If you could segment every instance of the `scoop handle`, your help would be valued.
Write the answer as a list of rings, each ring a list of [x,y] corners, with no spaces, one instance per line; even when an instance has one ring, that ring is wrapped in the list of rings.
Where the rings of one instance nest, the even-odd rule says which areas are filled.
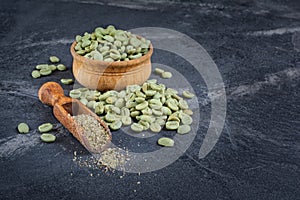
[[[65,97],[63,88],[57,83],[55,82],[47,82],[41,86],[38,92],[38,96],[42,103],[53,106],[57,103],[60,103],[60,101],[68,97]]]

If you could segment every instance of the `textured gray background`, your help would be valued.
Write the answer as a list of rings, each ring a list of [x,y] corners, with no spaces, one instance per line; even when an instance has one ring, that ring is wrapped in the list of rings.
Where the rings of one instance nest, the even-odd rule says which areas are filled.
[[[42,3],[36,0],[20,1],[2,0],[0,4],[0,114],[0,199],[174,199],[300,199],[299,183],[300,179],[300,103],[300,5],[299,1],[244,0],[240,1],[157,1],[150,3],[145,1],[127,2],[103,2],[78,0],[74,1],[46,1]],[[189,149],[176,162],[161,170],[144,174],[127,174],[120,180],[121,172],[108,173],[80,166],[72,161],[74,150],[85,158],[90,155],[58,122],[52,114],[52,108],[41,104],[37,97],[37,90],[44,82],[72,76],[70,68],[72,62],[69,47],[76,34],[81,34],[85,31],[91,31],[98,26],[104,26],[112,24],[121,29],[129,29],[150,26],[167,28],[182,32],[199,42],[207,51],[216,63],[225,83],[228,101],[226,123],[220,139],[214,149],[206,158],[199,160],[198,153],[209,122],[210,104],[205,84],[198,73],[184,59],[163,51],[155,51],[151,61],[173,67],[187,77],[197,95],[201,112],[200,126],[196,138]],[[70,69],[65,72],[56,72],[51,76],[35,80],[31,78],[30,73],[36,64],[46,62],[51,54],[57,55]],[[38,125],[45,122],[51,122],[57,125],[57,142],[50,144],[40,143],[39,135],[35,130]],[[19,135],[16,130],[17,123],[26,121],[33,130],[27,135]],[[145,151],[153,149],[151,138],[149,144],[143,143]],[[136,141],[127,144],[133,151],[136,147]],[[72,86],[64,86],[66,93]]]

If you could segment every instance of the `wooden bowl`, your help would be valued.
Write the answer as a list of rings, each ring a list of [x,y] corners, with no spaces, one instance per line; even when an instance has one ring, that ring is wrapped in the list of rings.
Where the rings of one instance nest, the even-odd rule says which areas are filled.
[[[82,85],[88,88],[92,89],[96,89],[100,91],[115,90],[119,90],[124,89],[127,85],[138,84],[143,84],[149,77],[151,73],[151,57],[154,49],[151,44],[148,53],[137,59],[126,61],[110,62],[106,62],[97,60],[93,60],[80,55],[75,52],[74,48],[76,44],[76,40],[71,46],[70,50],[73,57],[73,73],[76,80]]]

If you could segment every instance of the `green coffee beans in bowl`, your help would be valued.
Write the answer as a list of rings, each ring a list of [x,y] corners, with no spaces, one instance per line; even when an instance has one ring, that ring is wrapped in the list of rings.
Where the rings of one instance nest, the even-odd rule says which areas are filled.
[[[98,27],[91,33],[83,33],[85,34],[76,36],[76,40],[72,45],[70,50],[73,57],[73,72],[74,76],[78,82],[88,88],[103,91],[114,89],[119,90],[123,89],[128,85],[138,84],[139,85],[144,83],[149,77],[151,73],[151,56],[153,52],[153,48],[149,40],[133,34],[127,31],[119,30],[114,27],[111,25],[105,28]]]

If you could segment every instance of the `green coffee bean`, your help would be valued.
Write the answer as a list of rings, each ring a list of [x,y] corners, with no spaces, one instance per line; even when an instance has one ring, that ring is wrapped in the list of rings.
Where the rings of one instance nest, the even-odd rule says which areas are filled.
[[[141,55],[143,55],[142,48],[140,47],[136,47],[136,53],[141,53]]]
[[[50,58],[49,58],[52,63],[57,63],[61,60],[57,57],[55,56],[50,56]]]
[[[174,145],[174,140],[170,138],[164,137],[163,137],[158,140],[158,144],[165,147],[173,147]]]
[[[56,136],[55,136],[52,134],[45,133],[40,136],[40,137],[43,142],[50,143],[55,141],[56,140]]]
[[[107,46],[102,46],[104,47],[100,47],[99,50],[101,53],[106,52],[110,51],[109,50],[109,47]]]
[[[127,53],[124,53],[122,49],[120,51],[122,52],[121,59],[124,60],[127,58]]]
[[[166,128],[166,129],[170,130],[174,130],[178,129],[179,125],[179,122],[177,121],[167,121],[165,126]]]
[[[130,45],[126,46],[125,50],[127,54],[131,54],[135,53],[134,47]]]
[[[106,35],[102,38],[105,40],[109,42],[113,42],[114,40],[114,38],[113,37],[109,35]]]
[[[45,123],[43,124],[38,127],[39,132],[42,133],[48,132],[52,130],[53,129],[53,125],[50,123]]]
[[[177,112],[173,112],[169,117],[179,117],[179,114],[181,114],[181,111],[175,111]]]
[[[145,100],[145,98],[141,97],[137,97],[136,99],[135,97],[135,102],[140,103],[144,102]]]
[[[106,104],[105,106],[104,104],[104,110],[107,114],[109,111],[112,111],[112,109],[114,106],[110,104]]]
[[[121,128],[122,124],[121,120],[117,120],[113,122],[109,125],[110,129],[115,130],[117,130]]]
[[[111,108],[112,112],[114,112],[116,114],[120,115],[121,113],[121,111],[119,107],[114,106],[113,108],[112,106],[112,110]]]
[[[185,110],[183,109],[188,109],[189,108],[188,104],[185,100],[181,99],[179,101],[179,105],[178,105],[181,109]]]
[[[130,113],[130,116],[133,117],[137,117],[140,113],[140,111],[134,111]]]
[[[91,34],[90,34],[87,32],[85,32],[83,38],[82,36],[82,40],[86,39],[90,39]]]
[[[149,79],[145,82],[150,83],[150,88],[151,86],[151,84],[156,84],[157,83],[157,79]]]
[[[167,79],[168,79],[172,77],[172,73],[170,72],[163,72],[161,75],[162,78]]]
[[[155,118],[153,116],[147,115],[139,115],[141,116],[136,116],[136,119],[139,120],[145,121],[151,123],[155,121]]]
[[[130,116],[123,116],[121,119],[121,120],[124,126],[125,125],[130,125],[132,122],[132,120]]]
[[[92,101],[98,100],[98,97],[94,94],[85,94],[85,95],[87,99],[87,100]]]
[[[82,50],[81,44],[83,43],[77,43],[75,46],[75,50],[80,51],[78,50]]]
[[[31,74],[31,75],[33,78],[37,78],[41,77],[41,75],[39,71],[37,70],[33,70]]]
[[[57,69],[60,71],[63,71],[67,69],[68,68],[64,65],[62,64],[58,64],[60,65],[57,65]]]
[[[126,104],[127,109],[128,108],[132,108],[137,106],[138,105],[137,102],[127,101]]]
[[[135,132],[141,132],[145,129],[144,128],[141,124],[135,123],[133,123],[131,126],[131,130],[133,130]]]
[[[170,115],[168,119],[168,121],[175,121],[180,122],[180,121],[179,117],[173,116],[175,115]]]
[[[51,74],[52,73],[51,69],[47,68],[43,69],[42,69],[39,71],[41,75],[46,76]]]
[[[83,55],[87,52],[84,50],[79,50],[78,49],[77,54],[82,55]]]
[[[138,53],[134,55],[129,55],[128,58],[132,60],[135,59],[142,57],[142,54],[140,53]],[[134,53],[135,52],[133,48],[132,50],[127,53],[131,54],[129,53]]]
[[[89,45],[90,49],[95,50],[98,46],[98,42],[96,41],[92,41],[90,47]],[[92,52],[97,52],[100,53],[98,51],[94,51]]]
[[[109,92],[105,92],[105,93],[99,96],[99,100],[101,101],[102,100],[106,100],[111,94]]]
[[[20,123],[17,128],[19,133],[28,133],[29,131],[29,126],[25,123]]]
[[[135,108],[138,110],[142,110],[146,108],[147,106],[148,108],[148,103],[149,102],[145,101],[141,103],[136,105]]]
[[[86,104],[88,108],[93,108],[96,102],[97,101],[91,100],[93,101],[90,101]]]
[[[110,57],[114,60],[120,60],[121,59],[121,55],[119,54],[110,53]]]
[[[39,70],[44,69],[49,67],[49,65],[47,64],[38,64],[40,65],[36,65],[36,69]]]
[[[179,117],[180,117],[181,121],[181,123],[185,125],[189,125],[192,124],[193,120],[192,117],[184,113],[181,113]]]
[[[183,114],[184,113],[188,115],[193,115],[193,111],[189,109],[185,109],[187,110],[183,110]]]
[[[58,68],[54,65],[50,65],[48,66],[51,71],[54,71]]]
[[[72,98],[76,98],[76,99],[80,98],[81,94],[81,91],[76,89],[73,89],[75,90],[71,90],[69,93],[69,96]]]
[[[91,53],[88,53],[84,55],[84,57],[92,59],[93,57]]]
[[[141,111],[143,115],[152,115],[153,112],[151,111],[153,110],[148,107],[147,107]]]
[[[189,91],[183,91],[182,95],[186,98],[193,98],[195,95]]]
[[[118,32],[115,34],[115,39],[119,41],[123,42],[127,40],[127,37],[125,33],[123,32],[125,31],[120,32],[122,31]]]
[[[127,91],[123,90],[119,92],[117,96],[119,97],[117,98],[125,98],[126,94],[126,92]]]
[[[121,116],[130,116],[130,112],[128,108],[124,107],[122,107],[121,110]]]
[[[104,118],[105,120],[105,121],[109,122],[113,122],[117,120],[116,116],[115,115],[111,113],[107,113]]]
[[[160,125],[160,126],[164,126],[166,122],[166,120],[162,118],[160,118],[160,117],[156,119],[155,122],[156,123]]]
[[[82,45],[81,45],[83,48],[88,47],[91,43],[91,41],[89,40],[82,40]]]
[[[94,40],[97,38],[96,34],[94,33],[91,34],[91,39]]]
[[[161,131],[161,125],[159,123],[153,122],[155,123],[151,123],[150,126],[150,130],[153,132],[157,133]]]
[[[95,107],[95,113],[98,115],[100,115],[104,113],[104,105],[103,104],[99,104],[99,105]]]
[[[157,110],[162,108],[162,103],[157,99],[152,99],[150,100],[149,101],[149,105],[152,109],[156,109]]]
[[[115,96],[111,96],[107,98],[106,97],[106,101],[105,99],[106,103],[110,104],[114,104],[116,102],[117,98]]]
[[[172,94],[170,95],[178,94],[178,91],[172,88],[167,88],[166,90],[166,94]]]
[[[174,111],[178,111],[179,109],[175,100],[173,99],[168,99],[166,102],[166,104],[170,109]]]
[[[76,35],[76,41],[79,42],[81,41],[82,37],[80,35]]]
[[[162,98],[162,94],[161,94],[157,92],[157,93],[151,98],[160,100]]]
[[[103,35],[108,34],[105,32],[106,30],[105,31],[102,27],[98,27],[95,29],[95,33],[99,33]]]
[[[125,102],[123,98],[120,98],[115,101],[115,106],[121,108],[125,106]]]
[[[113,42],[115,43],[114,44],[115,46],[120,48],[122,46],[122,42],[117,40]]]
[[[147,91],[145,91],[146,96],[153,96],[157,93],[156,92],[155,90],[148,90],[147,88]]]
[[[73,79],[61,79],[61,81],[60,79],[61,83],[68,85],[73,83]]]
[[[154,83],[150,83],[150,88],[157,91],[161,91],[163,88],[161,86]]]
[[[183,99],[183,98],[177,95],[177,94],[173,94],[170,96],[178,101]]]
[[[104,61],[103,60],[103,55],[97,51],[96,50],[92,52],[95,52],[91,55],[93,55],[93,59],[96,60]]]
[[[134,47],[139,47],[141,44],[140,40],[139,40],[136,38],[132,37],[131,39],[130,37],[129,43]]]
[[[148,83],[144,83],[142,86],[142,90],[145,94],[147,92],[148,88]]]
[[[111,48],[110,53],[120,55],[120,52],[116,49],[112,49]]]
[[[166,100],[166,98],[164,94],[161,98],[161,103],[164,104],[165,104]]]
[[[76,89],[79,90],[81,92],[88,92],[90,90],[87,88],[80,88]]]
[[[155,70],[154,70],[156,74],[162,75],[160,74],[164,73],[164,70],[159,68],[155,68]]]
[[[152,111],[154,115],[158,116],[162,116],[163,114],[163,112],[162,111],[153,109]]]
[[[171,109],[165,106],[163,106],[162,109],[163,114],[167,115],[171,115],[172,113]]]
[[[180,125],[177,130],[177,133],[181,134],[185,134],[191,131],[191,127],[188,125]]]
[[[150,123],[146,121],[140,120],[141,121],[137,122],[143,126],[143,130],[148,130],[150,126]]]
[[[139,91],[135,91],[136,96],[139,97],[146,98],[146,96],[143,92]]]

